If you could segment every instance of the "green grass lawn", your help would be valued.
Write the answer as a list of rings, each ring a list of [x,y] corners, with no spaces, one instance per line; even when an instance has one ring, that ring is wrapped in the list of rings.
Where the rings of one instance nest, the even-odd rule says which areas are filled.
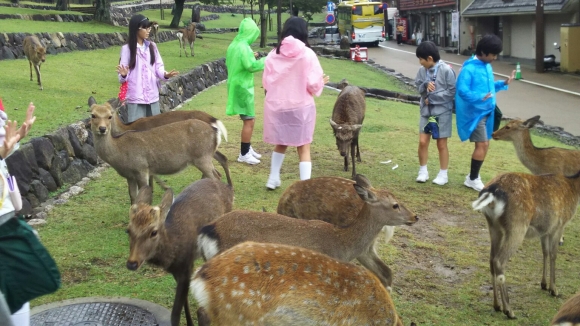
[[[114,26],[94,21],[84,22],[57,22],[35,21],[16,19],[4,19],[0,21],[0,33],[20,33],[24,32],[31,33],[42,33],[46,32],[51,33],[57,32],[70,33],[104,33],[127,32],[128,28],[124,27]]]
[[[8,7],[0,6],[0,14],[14,14],[29,15],[40,14],[44,15],[51,14],[62,14],[83,15],[87,15],[78,12],[70,11],[47,10],[36,9],[16,7]]]
[[[506,274],[512,307],[519,319],[509,322],[502,314],[493,312],[489,268],[489,237],[484,217],[472,211],[470,204],[478,196],[475,192],[461,185],[468,171],[473,144],[459,142],[455,131],[449,142],[450,157],[449,184],[442,187],[430,183],[420,184],[414,182],[418,168],[417,155],[418,106],[368,98],[364,125],[360,137],[362,163],[357,164],[357,171],[367,176],[375,187],[392,189],[402,203],[419,215],[420,221],[412,227],[398,227],[391,243],[378,245],[379,256],[394,270],[393,300],[406,326],[412,321],[422,325],[546,325],[562,303],[580,288],[579,264],[576,249],[580,244],[580,224],[577,217],[566,228],[566,243],[560,249],[557,264],[557,282],[561,297],[553,298],[540,288],[542,254],[538,240],[526,241],[511,259]],[[135,273],[124,268],[129,250],[125,230],[128,220],[129,199],[126,183],[113,169],[106,169],[101,178],[88,184],[84,193],[50,211],[47,225],[39,227],[40,236],[59,266],[64,284],[56,293],[32,301],[33,306],[65,299],[92,296],[119,296],[143,299],[171,308],[176,284],[171,276],[146,264]],[[37,108],[37,121],[29,137],[40,136],[88,116],[86,100],[92,94],[100,103],[117,95],[119,85],[115,69],[121,48],[114,47],[104,50],[80,51],[48,57],[42,68],[44,91],[39,91],[35,82],[29,81],[28,61],[24,60],[0,60],[0,91],[9,118],[22,121],[27,103],[33,100]],[[236,191],[235,209],[275,211],[281,192],[299,177],[297,156],[293,150],[288,151],[282,170],[282,187],[275,191],[265,191],[265,183],[268,176],[272,146],[262,142],[263,91],[259,72],[255,78],[257,122],[252,146],[264,155],[261,164],[252,167],[235,162],[239,149],[241,124],[238,117],[229,117],[224,114],[227,96],[225,83],[209,89],[185,104],[183,109],[203,110],[222,120],[229,131],[229,142],[222,144],[220,150],[230,159],[232,176]],[[313,176],[351,176],[342,170],[342,161],[328,122],[338,93],[326,89],[317,100],[317,124],[312,148]],[[203,40],[196,41],[196,57],[179,57],[178,41],[158,44],[167,68],[186,72],[198,65],[222,57],[235,34],[206,34]],[[322,66],[334,83],[346,78],[354,85],[383,88],[404,92],[406,88],[394,79],[363,64],[320,58]],[[514,153],[513,144],[493,140],[481,174],[485,182],[499,173],[525,170]],[[186,186],[200,178],[200,172],[193,167],[178,174],[164,178],[177,194]],[[537,147],[564,146],[552,139],[534,134],[533,141]],[[436,145],[431,143],[429,169],[433,178],[438,170]],[[45,21],[44,25],[27,25],[18,32],[29,32],[51,25]],[[162,192],[157,187],[153,203],[159,203]],[[379,163],[392,159],[391,165]],[[74,24],[80,28],[86,24]]]

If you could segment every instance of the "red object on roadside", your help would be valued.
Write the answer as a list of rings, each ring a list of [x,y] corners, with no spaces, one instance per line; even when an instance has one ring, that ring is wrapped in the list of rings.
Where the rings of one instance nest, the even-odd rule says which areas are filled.
[[[354,56],[354,61],[361,62],[362,60],[360,53],[360,46],[358,45],[356,45],[354,52],[355,53]]]

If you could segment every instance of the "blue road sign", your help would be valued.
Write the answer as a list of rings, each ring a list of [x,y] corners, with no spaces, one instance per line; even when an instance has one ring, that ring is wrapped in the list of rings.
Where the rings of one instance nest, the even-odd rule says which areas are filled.
[[[325,20],[327,24],[333,24],[335,22],[335,18],[333,14],[329,14],[327,15]]]

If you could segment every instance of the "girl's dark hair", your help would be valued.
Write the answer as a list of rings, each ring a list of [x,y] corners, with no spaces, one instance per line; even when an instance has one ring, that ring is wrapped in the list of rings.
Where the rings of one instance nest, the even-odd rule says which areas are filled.
[[[440,55],[438,47],[433,42],[429,41],[425,41],[420,43],[416,50],[416,57],[422,59],[427,60],[430,55],[432,57],[434,62],[438,62],[440,59]]]
[[[132,16],[129,22],[129,35],[128,42],[130,53],[129,68],[130,70],[134,69],[136,64],[137,42],[137,35],[140,28],[147,28],[151,26],[151,24],[146,16],[138,14],[133,16]],[[150,63],[152,66],[155,62],[155,55],[153,43],[151,42],[149,47],[150,55]]]
[[[308,30],[306,21],[300,17],[293,16],[286,20],[283,27],[281,34],[280,40],[282,40],[288,36],[292,36],[297,39],[301,41],[309,48],[310,48],[308,41]],[[276,49],[276,53],[280,55],[280,48],[282,44],[282,41],[280,41]]]
[[[497,55],[502,52],[502,43],[501,39],[497,36],[492,34],[487,34],[477,43],[476,50],[476,55],[482,56],[492,54]]]

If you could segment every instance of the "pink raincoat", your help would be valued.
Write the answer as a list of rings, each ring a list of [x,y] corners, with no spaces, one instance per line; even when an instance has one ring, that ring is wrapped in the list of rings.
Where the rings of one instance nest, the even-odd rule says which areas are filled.
[[[279,55],[275,49],[268,54],[263,75],[263,87],[267,92],[264,105],[264,119],[263,138],[264,142],[275,145],[301,146],[312,142],[316,118],[316,109],[313,95],[319,96],[323,88],[323,71],[316,54],[301,41],[289,36],[283,40]]]

